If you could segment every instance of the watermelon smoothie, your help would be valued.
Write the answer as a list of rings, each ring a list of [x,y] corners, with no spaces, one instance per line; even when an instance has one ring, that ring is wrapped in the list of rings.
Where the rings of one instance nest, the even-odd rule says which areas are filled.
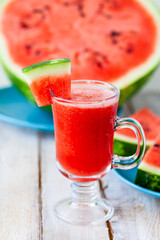
[[[88,82],[84,80],[82,81],[73,81],[71,87],[71,99],[69,100],[56,97],[53,97],[53,102],[52,106],[54,119],[56,146],[56,155],[58,162],[58,166],[61,171],[76,176],[84,177],[91,176],[95,176],[109,171],[111,166],[111,162],[113,154],[113,140],[115,120],[116,116],[119,97],[119,90],[109,84],[101,82],[91,81]]]
[[[71,81],[71,60],[66,59],[54,59],[26,67],[22,71],[25,75],[31,88],[36,101],[39,106],[52,104],[55,132],[57,165],[61,173],[72,180],[71,189],[71,198],[65,199],[59,202],[55,206],[54,211],[57,217],[71,224],[89,225],[103,223],[112,217],[114,210],[110,203],[105,199],[99,197],[99,185],[97,180],[101,178],[109,171],[114,168],[125,169],[131,169],[138,165],[144,155],[145,147],[145,139],[143,130],[140,124],[135,120],[131,118],[116,118],[119,96],[119,90],[114,86],[105,82],[89,80],[81,80]],[[114,129],[128,128],[132,130],[137,137],[137,149],[134,155],[124,157],[113,154],[113,141]]]

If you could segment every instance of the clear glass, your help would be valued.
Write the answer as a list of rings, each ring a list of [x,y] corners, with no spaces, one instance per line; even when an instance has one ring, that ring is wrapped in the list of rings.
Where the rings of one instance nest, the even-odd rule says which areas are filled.
[[[71,185],[71,198],[63,200],[55,205],[55,214],[61,219],[69,223],[83,225],[98,224],[112,217],[114,210],[110,203],[106,199],[100,198],[98,180],[107,174],[112,168],[127,169],[135,167],[141,160],[144,154],[145,148],[145,139],[143,130],[141,126],[136,120],[129,118],[117,118],[117,110],[119,98],[119,90],[113,85],[103,82],[91,80],[74,80],[71,85],[71,99],[65,99],[52,95],[52,106],[55,130],[56,150],[57,165],[60,172],[66,177],[73,181]],[[137,149],[135,154],[131,156],[125,157],[118,156],[113,154],[113,145],[114,131],[118,128],[125,128],[123,127],[132,129],[137,137]]]

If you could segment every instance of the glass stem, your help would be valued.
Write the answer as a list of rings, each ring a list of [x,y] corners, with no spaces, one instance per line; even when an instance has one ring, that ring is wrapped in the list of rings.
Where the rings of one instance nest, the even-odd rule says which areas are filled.
[[[97,181],[92,181],[94,182],[73,182],[71,185],[71,193],[72,203],[76,203],[84,205],[85,204],[91,203],[95,203],[96,199],[98,199],[100,195],[99,194],[99,185]]]

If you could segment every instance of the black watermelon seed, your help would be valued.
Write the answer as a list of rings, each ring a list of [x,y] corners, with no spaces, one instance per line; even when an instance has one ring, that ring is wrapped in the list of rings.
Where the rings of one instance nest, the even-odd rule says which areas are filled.
[[[111,37],[116,37],[121,35],[121,33],[116,31],[113,31],[110,33]]]
[[[94,54],[96,56],[100,56],[101,54],[97,51],[95,51]]]
[[[131,54],[133,52],[133,48],[129,48],[125,51],[129,54]]]
[[[31,48],[31,45],[27,44],[26,46],[25,44],[25,48],[28,50],[32,49]]]
[[[113,44],[117,44],[119,42],[115,39],[113,39],[112,42]]]
[[[154,147],[160,147],[160,144],[154,144]]]
[[[79,11],[81,11],[83,9],[83,5],[80,3],[79,2],[78,6],[77,6]]]
[[[89,50],[90,49],[86,48],[85,47],[84,52],[88,52]]]
[[[145,132],[149,132],[151,130],[149,128],[145,127],[143,127],[143,128]]]
[[[129,55],[130,54],[134,51],[134,46],[131,42],[130,44],[128,44],[126,51]]]
[[[80,13],[81,18],[82,17],[85,17],[85,14],[84,13]]]
[[[97,65],[99,68],[103,68],[103,64],[101,62],[97,61]]]
[[[50,8],[50,6],[49,5],[45,5],[44,8],[45,10],[49,10]]]
[[[23,28],[29,28],[29,24],[28,26],[25,22],[20,22],[20,26]]]
[[[42,10],[38,9],[33,9],[33,12],[36,13],[42,13]]]
[[[77,8],[81,17],[85,17],[85,14],[83,10],[84,7],[82,1],[81,1],[79,2],[78,3]]]
[[[35,53],[35,55],[39,55],[40,54],[40,50],[36,50]]]

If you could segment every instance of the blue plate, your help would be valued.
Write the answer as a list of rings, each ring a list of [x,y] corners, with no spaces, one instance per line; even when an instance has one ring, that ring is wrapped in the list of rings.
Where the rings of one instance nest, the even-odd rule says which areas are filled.
[[[45,131],[54,131],[54,128],[52,114],[43,110],[32,104],[13,86],[12,86],[8,88],[4,88],[0,89],[0,120],[13,124],[23,127],[31,128],[36,130]]]
[[[120,179],[132,187],[138,190],[153,196],[159,198],[160,198],[160,193],[153,191],[137,185],[137,184],[134,183],[137,171],[137,168],[133,168],[135,169],[127,170],[114,170],[114,171],[119,178],[120,176]]]

